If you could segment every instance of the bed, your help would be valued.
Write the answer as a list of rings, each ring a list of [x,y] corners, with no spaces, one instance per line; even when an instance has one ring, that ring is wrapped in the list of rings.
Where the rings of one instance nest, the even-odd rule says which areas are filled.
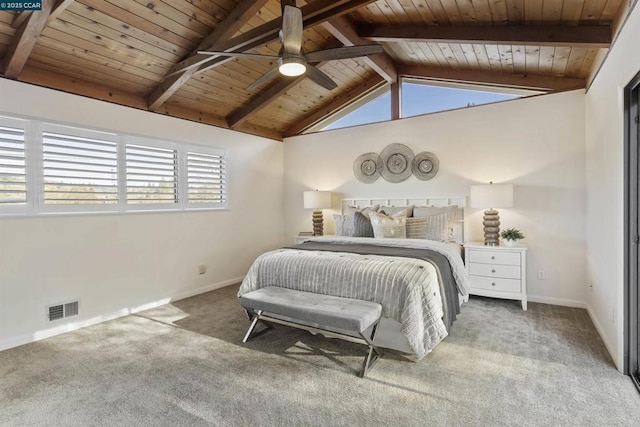
[[[400,218],[402,209],[408,207],[447,207],[449,224],[447,241],[410,238],[384,238],[337,236],[313,237],[300,244],[265,253],[255,260],[239,289],[238,296],[269,285],[304,291],[377,302],[383,305],[383,317],[376,335],[375,345],[408,353],[419,361],[447,336],[460,309],[460,304],[468,299],[468,280],[462,259],[460,242],[464,239],[464,197],[431,199],[345,199],[342,203],[343,218],[348,213],[370,211],[377,205],[382,205],[377,211],[395,211]],[[374,223],[384,216],[374,212],[370,220]]]

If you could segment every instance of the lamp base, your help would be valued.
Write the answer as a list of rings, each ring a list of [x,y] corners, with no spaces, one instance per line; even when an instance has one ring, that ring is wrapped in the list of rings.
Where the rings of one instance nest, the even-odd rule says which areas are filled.
[[[323,236],[323,214],[321,210],[315,210],[312,215],[313,231],[314,236]]]
[[[488,246],[498,246],[499,244],[500,223],[499,218],[498,211],[491,209],[484,212],[483,220],[484,232],[484,244]]]

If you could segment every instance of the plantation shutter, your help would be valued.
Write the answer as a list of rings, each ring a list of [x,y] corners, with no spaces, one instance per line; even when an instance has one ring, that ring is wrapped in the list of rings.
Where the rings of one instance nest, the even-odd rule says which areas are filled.
[[[209,203],[224,204],[226,201],[226,160],[224,156],[187,150],[187,195],[188,203]]]
[[[118,201],[117,162],[117,142],[104,139],[47,131],[43,131],[43,183],[44,187],[43,198],[45,205],[117,205]]]
[[[25,205],[27,200],[26,175],[25,140],[24,129],[0,126],[0,205],[4,206],[11,205]]]
[[[134,204],[165,204],[178,202],[178,165],[177,150],[134,144],[126,144],[126,177],[127,203]]]

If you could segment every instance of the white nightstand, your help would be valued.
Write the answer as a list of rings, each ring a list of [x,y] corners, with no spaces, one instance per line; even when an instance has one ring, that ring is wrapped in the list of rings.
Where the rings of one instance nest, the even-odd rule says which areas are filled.
[[[471,281],[470,294],[505,299],[521,300],[523,310],[527,310],[526,275],[526,247],[518,245],[513,247],[503,246],[486,246],[481,242],[469,242],[464,244],[465,250],[465,265]]]
[[[307,240],[314,237],[312,236],[294,236],[293,238],[294,240],[294,244],[298,244],[302,243],[306,240]]]

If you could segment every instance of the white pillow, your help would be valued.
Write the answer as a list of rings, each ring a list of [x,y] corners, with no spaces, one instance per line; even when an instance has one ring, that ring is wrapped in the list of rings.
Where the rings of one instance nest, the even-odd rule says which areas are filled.
[[[375,212],[371,212],[370,216],[375,238],[406,238],[406,213],[404,211],[392,216],[389,216]]]
[[[419,218],[426,217],[430,217],[440,215],[446,213],[448,220],[448,229],[447,231],[448,235],[446,241],[454,242],[455,240],[453,229],[454,230],[455,217],[458,207],[457,205],[450,205],[452,206],[434,207],[436,206],[419,207],[415,207],[413,213],[413,217]]]
[[[448,214],[444,213],[443,214],[417,218],[407,218],[406,229],[407,230],[406,237],[413,239],[425,239],[445,242],[449,240]]]

